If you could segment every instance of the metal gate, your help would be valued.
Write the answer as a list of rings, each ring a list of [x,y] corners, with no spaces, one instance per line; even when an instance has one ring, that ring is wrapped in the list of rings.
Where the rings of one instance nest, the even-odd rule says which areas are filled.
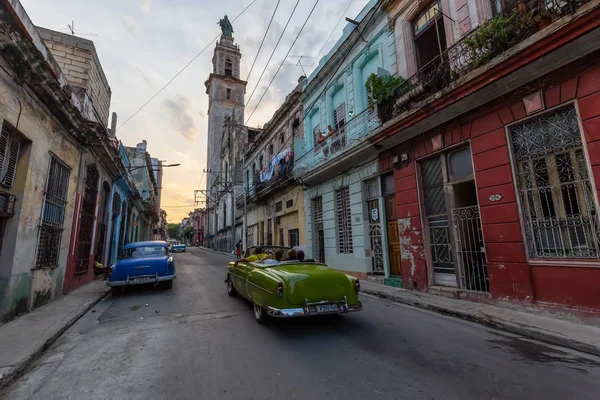
[[[385,274],[383,256],[382,233],[381,216],[379,210],[379,203],[378,199],[368,200],[367,206],[369,213],[369,233],[371,248],[371,253],[373,273],[376,274]]]
[[[469,206],[471,207],[456,208],[451,210],[455,244],[457,271],[459,283],[460,287],[467,290],[483,292],[489,292],[489,278],[487,270],[487,263],[481,225],[479,206]]]

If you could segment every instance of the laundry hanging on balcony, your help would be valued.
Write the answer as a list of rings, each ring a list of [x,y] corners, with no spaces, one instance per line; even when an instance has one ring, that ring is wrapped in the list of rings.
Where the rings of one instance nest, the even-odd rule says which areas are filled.
[[[270,180],[275,176],[281,176],[282,171],[284,171],[286,166],[290,165],[290,162],[293,161],[293,150],[289,147],[283,150],[279,153],[273,156],[271,160],[263,169],[260,173],[260,182],[266,182]]]

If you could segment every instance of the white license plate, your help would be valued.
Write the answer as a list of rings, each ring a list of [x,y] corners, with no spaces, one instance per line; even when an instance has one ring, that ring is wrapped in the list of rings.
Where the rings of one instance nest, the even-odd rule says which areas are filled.
[[[322,312],[335,312],[338,310],[338,306],[334,304],[330,304],[332,305],[317,305],[316,308],[317,312],[321,313]]]
[[[154,281],[154,278],[150,277],[139,277],[141,278],[136,278],[132,279],[133,282],[138,283],[145,283]]]

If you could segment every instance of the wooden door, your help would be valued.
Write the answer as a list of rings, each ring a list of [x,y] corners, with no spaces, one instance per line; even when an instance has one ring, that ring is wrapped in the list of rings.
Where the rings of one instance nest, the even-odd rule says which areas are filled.
[[[396,215],[395,202],[395,196],[393,195],[385,198],[387,233],[388,249],[390,264],[390,275],[395,276],[402,276],[401,257],[401,251],[397,217]]]

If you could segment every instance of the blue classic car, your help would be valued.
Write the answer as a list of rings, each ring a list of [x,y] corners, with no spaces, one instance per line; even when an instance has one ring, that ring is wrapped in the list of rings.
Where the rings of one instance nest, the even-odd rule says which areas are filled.
[[[186,250],[186,245],[182,243],[173,243],[171,251],[174,252],[185,252]]]
[[[107,285],[111,287],[113,295],[120,293],[122,287],[125,286],[143,284],[156,284],[161,283],[168,289],[172,288],[173,281],[176,277],[175,262],[173,258],[169,253],[168,244],[162,241],[144,241],[127,244],[124,248],[118,262],[114,265],[110,267]]]

